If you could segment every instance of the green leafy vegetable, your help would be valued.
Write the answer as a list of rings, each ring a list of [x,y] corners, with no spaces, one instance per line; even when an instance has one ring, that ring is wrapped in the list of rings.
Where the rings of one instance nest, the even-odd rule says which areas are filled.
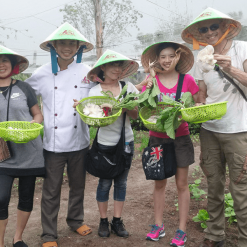
[[[150,107],[155,108],[157,105],[158,101],[157,97],[160,93],[159,86],[158,88],[156,80],[154,77],[153,82],[153,87],[145,90],[144,92],[140,94],[132,93],[127,94],[126,97],[121,100],[122,96],[124,95],[127,90],[128,85],[125,85],[125,86],[120,93],[120,94],[117,100],[118,102],[112,107],[115,109],[125,108],[129,110],[133,109],[137,106],[141,104]],[[115,97],[113,95],[110,91],[104,92],[102,90],[102,94],[107,97],[111,98]]]
[[[105,92],[103,91],[100,92],[105,96],[110,98],[114,98],[113,93],[112,92],[108,90],[108,91]]]
[[[118,96],[117,101],[119,101],[123,95],[127,92],[128,84],[126,84],[120,93],[119,98]]]
[[[201,222],[201,226],[203,229],[207,228],[206,221],[209,220],[209,215],[207,211],[203,209],[201,210],[199,210],[198,214],[194,217],[192,218],[194,222]]]
[[[175,139],[175,130],[180,126],[182,118],[180,121],[181,112],[180,110],[184,108],[190,107],[194,104],[193,98],[190,92],[185,92],[187,93],[184,93],[181,99],[181,103],[173,100],[169,97],[167,96],[163,96],[163,102],[167,105],[168,105],[165,109],[158,113],[160,115],[159,116],[156,123],[157,127],[158,127],[164,131],[170,138]],[[157,110],[158,112],[158,107]]]
[[[164,129],[165,129],[167,134],[170,138],[175,139],[175,127],[174,129],[176,118],[177,120],[177,114],[179,110],[180,109],[172,108],[173,109],[172,113],[166,121],[165,120]]]
[[[194,101],[192,96],[190,92],[187,92],[183,94],[181,98],[181,100],[183,103],[185,107],[186,108],[190,107],[194,105]]]

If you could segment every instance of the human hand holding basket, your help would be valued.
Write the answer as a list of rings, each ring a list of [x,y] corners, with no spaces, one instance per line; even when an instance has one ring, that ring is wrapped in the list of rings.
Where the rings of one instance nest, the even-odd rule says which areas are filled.
[[[85,111],[83,111],[88,104],[93,104],[99,106],[99,107],[105,104],[108,104],[112,106],[117,103],[117,100],[113,98],[109,98],[105,96],[91,96],[93,97],[88,97],[83,99],[78,102],[80,103],[76,105],[76,109],[80,116],[82,120],[83,121],[87,124],[91,126],[98,127],[103,127],[111,124],[114,123],[121,114],[122,113],[122,109],[117,109],[111,108],[111,113],[106,116],[106,111],[105,113],[102,106],[102,117],[93,116],[89,116],[85,114]]]
[[[189,122],[196,123],[200,123],[205,122],[210,120],[219,119],[226,113],[227,107],[226,102],[221,102],[213,104],[204,105],[198,106],[194,106],[193,99],[191,93],[187,92],[182,95],[180,103],[173,100],[166,96],[163,97],[163,102],[159,102],[157,107],[152,109],[153,108],[143,107],[140,111],[140,115],[141,119],[146,127],[150,130],[158,132],[165,132],[170,138],[175,139],[175,130],[179,127],[183,120]],[[151,121],[152,117],[155,121]]]

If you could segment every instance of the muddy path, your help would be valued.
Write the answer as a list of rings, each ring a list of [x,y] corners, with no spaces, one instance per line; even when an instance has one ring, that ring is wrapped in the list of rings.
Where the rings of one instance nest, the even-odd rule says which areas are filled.
[[[93,231],[90,235],[83,237],[71,231],[68,227],[66,223],[67,206],[68,202],[68,182],[65,175],[62,187],[61,201],[58,224],[59,247],[64,247],[99,246],[106,247],[117,246],[121,247],[129,246],[133,247],[146,246],[168,246],[178,226],[178,211],[176,211],[177,195],[174,178],[169,178],[166,191],[166,203],[164,215],[164,220],[166,236],[157,242],[148,241],[144,238],[150,230],[150,224],[154,223],[153,203],[152,199],[153,187],[153,181],[147,181],[141,166],[141,153],[136,151],[134,160],[129,174],[126,200],[122,217],[125,225],[130,234],[129,238],[125,239],[120,238],[112,233],[109,238],[105,239],[100,238],[97,233],[100,218],[95,198],[98,179],[90,175],[87,175],[84,205],[85,211],[85,223],[91,227]],[[42,189],[42,181],[40,178],[36,184],[34,200],[34,208],[24,233],[23,238],[29,247],[39,247],[43,244],[40,238],[41,233],[40,212],[40,205]],[[188,239],[186,247],[198,247],[204,236],[203,231],[199,223],[192,222],[192,218],[197,214],[199,209],[206,209],[206,200],[198,201],[191,199],[190,210],[187,229]],[[12,241],[15,229],[16,213],[16,209],[18,194],[17,187],[13,188],[11,201],[9,207],[10,212],[9,221],[6,232],[5,241],[7,247],[13,246]],[[201,189],[207,190],[206,182],[201,172],[198,168],[200,147],[196,145],[195,150],[195,162],[190,168],[189,179],[189,183],[193,183],[196,178],[201,177],[203,182],[199,185]],[[231,227],[227,227],[227,247],[231,247],[236,246],[237,234],[237,228],[235,223]],[[113,207],[112,190],[111,192],[108,209],[108,219],[111,220],[113,215]]]

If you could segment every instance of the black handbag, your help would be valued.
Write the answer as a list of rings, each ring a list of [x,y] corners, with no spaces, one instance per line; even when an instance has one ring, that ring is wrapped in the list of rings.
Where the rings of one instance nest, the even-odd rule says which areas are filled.
[[[161,180],[166,179],[175,175],[177,170],[177,165],[174,142],[168,143],[151,147],[148,146],[148,147],[144,149],[142,156],[142,164],[145,175],[147,180]],[[178,101],[180,100],[182,87],[185,74],[180,74],[179,79],[175,100]]]
[[[100,149],[97,142],[98,130],[91,149],[87,152],[85,161],[86,167],[86,171],[92,175],[99,178],[108,179],[112,179],[123,173],[125,170],[130,168],[133,154],[125,152],[124,148],[125,146],[125,127],[126,111],[123,115],[123,123],[120,140],[119,140],[117,145],[105,150]],[[122,83],[122,87],[124,87],[123,85]]]
[[[177,166],[175,151],[174,143],[170,143],[168,144],[164,144],[156,146],[150,147],[145,148],[142,157],[142,161],[143,167],[146,177],[147,180],[162,180],[173,176],[176,174]]]

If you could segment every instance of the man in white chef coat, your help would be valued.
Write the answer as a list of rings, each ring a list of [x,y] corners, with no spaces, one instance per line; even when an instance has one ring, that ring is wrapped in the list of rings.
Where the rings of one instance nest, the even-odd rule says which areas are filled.
[[[81,63],[82,54],[93,49],[93,45],[77,30],[68,23],[64,23],[47,38],[40,46],[43,50],[50,51],[51,55],[51,63],[46,64],[36,70],[32,76],[27,81],[34,89],[37,95],[41,95],[43,103],[44,125],[44,132],[43,143],[46,172],[46,176],[44,180],[41,207],[41,218],[43,231],[42,235],[43,243],[42,247],[49,247],[58,246],[57,241],[57,221],[60,204],[61,188],[65,164],[67,164],[67,171],[70,191],[69,192],[67,223],[70,228],[83,236],[93,232],[88,226],[83,224],[84,214],[83,202],[84,200],[85,176],[86,172],[85,169],[84,158],[89,146],[90,140],[88,126],[80,119],[79,114],[73,109],[73,99],[81,99],[88,96],[88,92],[95,84],[87,80],[86,76],[90,68]],[[77,59],[74,59],[75,55]]]

